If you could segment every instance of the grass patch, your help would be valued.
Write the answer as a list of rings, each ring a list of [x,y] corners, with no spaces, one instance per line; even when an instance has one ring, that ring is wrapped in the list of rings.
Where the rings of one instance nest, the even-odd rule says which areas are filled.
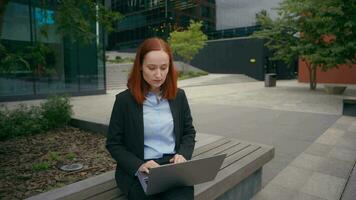
[[[109,59],[107,56],[107,62],[112,63],[132,63],[134,62],[134,58],[128,57],[124,57],[116,56],[115,59]]]
[[[50,152],[49,155],[49,159],[52,161],[59,161],[61,159],[59,155],[55,152]]]
[[[32,170],[37,172],[42,171],[49,169],[49,163],[45,161],[44,162],[36,163],[32,165]]]
[[[124,73],[129,73],[130,71],[130,69],[124,69],[120,71]]]
[[[66,158],[66,159],[70,160],[74,160],[76,158],[76,154],[75,154],[71,152],[69,153],[65,156]]]
[[[179,80],[182,80],[196,77],[208,75],[209,74],[208,72],[196,71],[190,71],[183,73],[181,70],[179,73]]]

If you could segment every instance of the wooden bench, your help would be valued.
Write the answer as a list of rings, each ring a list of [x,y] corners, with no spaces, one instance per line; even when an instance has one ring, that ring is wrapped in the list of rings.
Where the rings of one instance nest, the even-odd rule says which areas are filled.
[[[343,115],[352,116],[356,116],[356,97],[346,96],[344,97],[343,98]]]
[[[204,157],[210,155],[227,153],[227,155],[219,172],[214,180],[209,182],[203,183],[195,186],[195,199],[201,200],[216,199],[249,199],[261,189],[262,167],[274,157],[274,148],[269,146],[217,136],[199,133],[197,137],[196,147],[193,154],[193,159]],[[114,176],[115,171],[111,171],[100,175],[93,177],[56,189],[28,198],[28,200],[61,199],[59,200],[80,200],[84,199],[97,200],[109,199],[122,200],[127,199],[121,191],[117,188]]]

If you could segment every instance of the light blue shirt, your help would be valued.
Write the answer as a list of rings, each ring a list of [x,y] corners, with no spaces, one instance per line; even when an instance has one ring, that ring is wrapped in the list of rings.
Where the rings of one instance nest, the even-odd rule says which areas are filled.
[[[164,99],[151,92],[149,92],[146,97],[146,99],[143,103],[143,109],[144,131],[144,159],[154,159],[161,158],[165,154],[175,154],[175,138],[173,132],[174,127],[172,114],[170,108],[169,104],[167,99]]]

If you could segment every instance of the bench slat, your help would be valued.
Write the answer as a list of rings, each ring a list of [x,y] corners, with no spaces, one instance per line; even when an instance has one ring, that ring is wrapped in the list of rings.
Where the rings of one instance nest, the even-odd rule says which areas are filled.
[[[239,142],[231,141],[228,142],[222,145],[212,148],[209,149],[211,150],[206,151],[201,154],[194,157],[196,159],[203,158],[209,156],[215,155],[222,154],[222,152],[226,151],[227,149],[232,148],[237,145],[239,145]]]
[[[244,143],[239,143],[239,144],[225,150],[226,151],[220,152],[226,154],[227,154],[226,158],[230,157],[231,155],[236,153],[248,147],[249,146],[251,145]]]
[[[215,148],[229,142],[230,140],[226,138],[221,138],[223,139],[220,139],[212,143],[205,145],[194,150],[193,154],[193,158],[194,157],[203,153],[210,150],[210,149]]]
[[[113,200],[127,200],[126,196],[121,196],[116,198],[110,199]]]
[[[115,183],[115,187],[111,188],[106,191],[104,191],[101,193],[96,194],[96,195],[89,198],[87,199],[90,200],[96,200],[111,199],[118,198],[124,196],[123,192],[117,188],[116,184]]]
[[[35,200],[52,199],[69,200],[74,199],[79,200],[86,199],[98,193],[108,190],[110,188],[116,187],[116,183],[114,178],[114,171],[110,171],[100,175],[83,180],[60,188],[56,189],[28,198],[28,200]]]
[[[237,162],[244,157],[245,157],[262,147],[260,147],[252,145],[246,145],[246,148],[240,149],[233,154],[226,158],[225,159],[221,167],[221,169],[223,169],[235,162]]]
[[[198,135],[197,133],[196,140],[195,149],[201,148],[200,147],[214,142],[218,140],[223,138],[222,136],[212,135],[200,133]]]

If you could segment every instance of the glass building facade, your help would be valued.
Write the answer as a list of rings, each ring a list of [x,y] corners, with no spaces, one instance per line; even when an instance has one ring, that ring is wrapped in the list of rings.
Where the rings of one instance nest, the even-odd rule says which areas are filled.
[[[53,0],[47,0],[48,6],[44,9],[39,5],[37,0],[10,0],[0,18],[0,36],[2,48],[0,54],[1,58],[0,67],[0,101],[29,99],[47,96],[51,94],[60,94],[64,93],[72,95],[92,94],[105,93],[105,65],[104,61],[103,32],[98,23],[93,24],[93,31],[96,35],[96,40],[89,44],[84,45],[76,42],[72,42],[58,34],[56,30],[56,22],[53,16],[55,15],[57,1]],[[46,66],[43,66],[42,62],[36,62],[38,55],[42,55]],[[47,26],[47,35],[43,34],[41,27]],[[30,60],[30,62],[21,62],[25,60]]]
[[[124,15],[125,19],[118,23],[116,27],[116,32],[110,34],[108,45],[109,49],[126,50],[135,47],[146,38],[156,36],[167,38],[170,32],[178,27],[187,27],[190,20],[202,20],[204,25],[203,31],[208,37],[209,40],[237,37],[242,37],[251,35],[254,31],[259,30],[260,26],[256,26],[255,14],[265,9],[273,19],[278,15],[275,9],[282,0],[111,0],[111,6],[112,10],[118,11]]]
[[[215,30],[216,15],[215,12],[215,0],[111,0],[111,9],[119,12],[125,16],[125,18],[117,24],[116,32],[110,34],[108,46],[111,49],[134,48],[145,39],[154,36],[165,38],[167,38],[171,31],[181,28],[186,28],[189,24],[190,20],[199,20],[203,21],[203,30],[205,33],[210,32]]]

